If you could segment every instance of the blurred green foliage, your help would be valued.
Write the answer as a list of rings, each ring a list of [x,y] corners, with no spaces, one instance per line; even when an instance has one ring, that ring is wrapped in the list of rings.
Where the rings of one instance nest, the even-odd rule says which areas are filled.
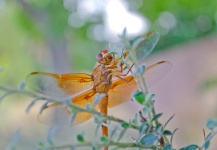
[[[84,25],[80,27],[73,27],[69,25],[68,20],[70,13],[77,9],[78,3],[82,2],[80,1],[71,0],[73,9],[69,10],[66,5],[66,0],[19,0],[15,1],[4,1],[0,10],[0,66],[5,68],[4,72],[0,75],[1,82],[15,84],[24,79],[27,74],[33,71],[39,71],[56,72],[60,73],[91,70],[93,69],[95,62],[95,57],[100,49],[108,48],[107,43],[109,41],[96,41],[87,34],[90,26],[96,22],[86,21]],[[146,17],[150,22],[150,31],[155,31],[160,33],[161,37],[156,49],[161,50],[174,45],[190,41],[208,34],[215,34],[217,25],[217,0],[211,0],[208,2],[204,0],[191,0],[193,1],[181,0],[172,1],[168,0],[149,0],[145,1],[139,0],[132,1],[126,0],[129,5],[130,12],[138,12]],[[160,24],[159,20],[166,19],[162,21],[169,22],[171,14],[176,19],[175,25],[169,29],[165,26]],[[97,22],[103,22],[103,14],[99,14],[91,16],[96,18]],[[139,7],[135,7],[132,3],[136,3]]]
[[[159,13],[160,14],[163,12],[168,12],[172,13],[175,17],[177,21],[176,26],[172,29],[166,34],[165,35],[161,35],[161,38],[157,46],[157,49],[160,50],[161,48],[165,48],[177,44],[189,41],[190,40],[195,40],[195,39],[206,35],[212,33],[216,33],[217,29],[217,1],[215,0],[205,1],[207,0],[190,0],[192,1],[184,0],[178,0],[174,1],[166,0],[163,1],[159,0],[155,0],[153,1],[148,1],[144,2],[142,7],[141,7],[139,11],[147,17],[153,23],[151,27],[151,30],[153,30],[157,31],[161,33],[163,29],[157,24],[156,25],[156,21],[159,17]]]

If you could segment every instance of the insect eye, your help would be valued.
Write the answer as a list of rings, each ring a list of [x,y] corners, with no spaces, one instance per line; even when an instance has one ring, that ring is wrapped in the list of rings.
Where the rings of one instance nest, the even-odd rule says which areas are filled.
[[[105,50],[101,50],[100,54],[104,55],[104,54],[108,53],[108,50],[104,49]]]
[[[103,59],[103,57],[101,53],[99,54],[98,54],[96,58],[98,62]]]

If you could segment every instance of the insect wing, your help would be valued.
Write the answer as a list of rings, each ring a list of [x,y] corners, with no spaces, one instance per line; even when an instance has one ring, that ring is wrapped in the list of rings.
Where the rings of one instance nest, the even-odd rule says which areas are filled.
[[[149,87],[149,88],[159,81],[161,79],[171,70],[172,66],[172,64],[170,62],[166,61],[161,61],[159,62],[154,64],[146,68],[145,75],[145,79],[147,87]]]
[[[132,75],[130,75],[126,77],[125,76],[124,80],[120,79],[114,81],[111,86],[110,90],[108,92],[108,96],[109,98],[108,103],[108,107],[113,107],[123,103],[129,101],[132,93],[133,92],[137,90],[139,90],[138,85],[137,85],[135,80]],[[165,61],[161,61],[148,67],[147,68],[144,76],[147,86],[150,87],[158,81],[170,70],[172,66],[170,62]],[[128,81],[130,82],[125,82]],[[138,79],[139,81],[139,78]]]
[[[91,87],[92,83],[92,80],[91,75],[83,73],[62,74],[57,74],[38,72],[32,72],[27,78],[27,85],[28,85],[35,90],[42,93],[58,97],[64,97],[73,95],[83,91]]]
[[[61,105],[57,103],[53,103],[55,104],[48,105],[47,108],[44,109],[41,114],[38,115],[38,118],[39,122],[51,125],[69,125],[70,121],[70,117],[72,117],[73,113],[72,115],[71,111],[68,106],[64,105]],[[95,91],[94,90],[90,90],[83,92],[84,93],[78,95],[71,99],[73,104],[84,108],[89,102],[93,107],[93,103],[96,96],[95,95]],[[70,125],[76,125],[84,122],[92,118],[93,117],[92,114],[85,112],[77,112],[75,115],[74,113],[75,117],[73,123]],[[98,108],[96,105],[95,109],[98,110]]]
[[[133,48],[135,51],[131,53],[136,56],[136,61],[138,61],[138,63],[142,63],[147,56],[151,53],[158,42],[160,38],[160,34],[156,32],[152,32],[148,34],[143,37],[139,37],[133,40],[132,42],[132,46],[135,48]],[[119,56],[117,59],[116,57],[115,64],[119,64],[118,63],[121,59],[122,56],[122,58],[127,58],[128,54],[129,56],[129,51],[127,51],[123,53],[122,54],[120,58]],[[132,63],[131,61],[130,63]]]
[[[152,32],[143,37],[135,39],[133,42],[133,44],[135,51],[136,57],[138,61],[139,62],[143,61],[152,51],[158,42],[160,38],[160,37],[159,33],[156,32]]]

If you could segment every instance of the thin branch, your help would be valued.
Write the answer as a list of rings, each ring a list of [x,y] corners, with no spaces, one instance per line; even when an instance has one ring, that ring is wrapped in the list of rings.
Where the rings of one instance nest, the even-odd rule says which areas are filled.
[[[90,147],[92,146],[100,149],[101,148],[105,147],[106,146],[111,146],[109,147],[114,146],[120,148],[134,148],[132,147],[147,149],[152,149],[155,147],[153,146],[145,146],[139,143],[138,144],[134,143],[125,143],[117,142],[109,141],[111,142],[103,143],[99,143],[85,142],[74,144],[65,145],[61,146],[55,146],[45,148],[48,150],[53,150],[62,149],[76,147],[76,148],[81,147]],[[37,150],[41,150],[43,149],[39,149]]]
[[[32,97],[39,98],[43,100],[50,101],[48,102],[56,103],[65,104],[65,100],[61,98],[54,97],[48,96],[44,94],[33,92],[25,90],[14,89],[12,88],[7,87],[0,85],[0,90],[2,90],[8,93],[19,94],[23,94]],[[103,118],[104,119],[109,120],[119,123],[127,122],[123,120],[115,117],[102,114],[99,112],[93,109],[89,110],[90,109],[83,108],[72,103],[69,103],[69,107],[71,107],[79,112],[79,111],[91,113],[91,114],[99,116]],[[139,127],[135,125],[131,124],[130,123],[129,128],[130,128],[134,129],[139,130]]]

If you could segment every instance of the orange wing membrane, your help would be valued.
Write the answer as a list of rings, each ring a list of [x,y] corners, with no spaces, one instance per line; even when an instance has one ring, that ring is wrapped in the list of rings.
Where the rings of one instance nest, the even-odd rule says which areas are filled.
[[[57,74],[38,72],[32,72],[27,78],[28,85],[30,85],[30,87],[39,92],[54,96],[61,97],[71,96],[79,93],[92,87],[92,82],[93,81],[91,75],[85,73],[81,73],[61,74]]]
[[[68,107],[64,105],[60,105],[57,103],[55,103],[48,106],[44,109],[42,113],[38,115],[38,120],[43,123],[53,125],[65,125],[69,124],[70,116],[71,118],[72,114]],[[96,96],[94,90],[88,90],[72,98],[72,103],[79,106],[84,108],[88,103],[92,105],[90,106],[93,106],[93,103]],[[79,112],[75,114],[77,115],[76,116],[72,124],[73,125],[79,124],[84,122],[92,118],[93,117],[90,113],[84,112]],[[99,107],[95,106],[95,109],[98,110],[98,108]]]
[[[138,90],[138,87],[135,80],[132,75],[130,75],[126,77],[122,80],[120,79],[113,81],[113,82],[108,93],[109,100],[108,101],[108,107],[110,108],[121,104],[125,102],[130,101],[131,95],[134,91]],[[144,76],[145,78],[146,84],[149,88],[150,87],[159,80],[170,70],[172,66],[170,62],[165,61],[161,61],[161,62],[156,63],[146,68],[146,71]],[[126,82],[126,81],[129,81],[130,82]]]

